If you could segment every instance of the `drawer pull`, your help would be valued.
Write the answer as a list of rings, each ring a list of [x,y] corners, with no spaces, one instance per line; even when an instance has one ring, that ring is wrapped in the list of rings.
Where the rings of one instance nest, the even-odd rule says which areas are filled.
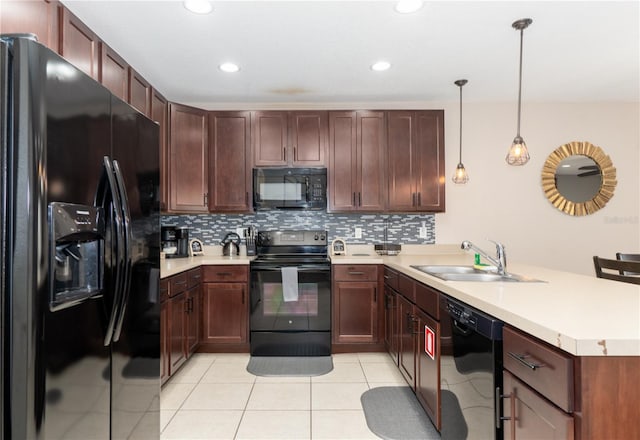
[[[233,274],[230,272],[218,272],[217,275],[220,276],[229,276]]]
[[[364,275],[364,272],[360,271],[348,271],[349,275]]]
[[[508,351],[508,355],[520,362],[520,363],[534,371],[539,368],[545,367],[545,364],[539,363],[532,363],[526,359],[530,356],[526,355],[516,354]]]
[[[187,283],[187,281],[185,280],[183,281],[174,281],[174,284],[177,285],[186,285]]]
[[[393,277],[386,275],[382,276],[385,278],[383,279],[390,279]]]

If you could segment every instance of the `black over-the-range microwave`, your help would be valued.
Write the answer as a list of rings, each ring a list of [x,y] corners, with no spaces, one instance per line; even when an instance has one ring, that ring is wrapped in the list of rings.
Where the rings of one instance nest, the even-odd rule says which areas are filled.
[[[279,209],[303,209],[322,210],[326,209],[327,203],[326,191],[327,185],[327,173],[326,168],[253,168],[253,195],[254,209],[258,210]]]

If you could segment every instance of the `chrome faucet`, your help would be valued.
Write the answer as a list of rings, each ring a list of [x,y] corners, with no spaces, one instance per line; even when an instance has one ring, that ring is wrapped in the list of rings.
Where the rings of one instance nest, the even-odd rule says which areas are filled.
[[[507,265],[505,248],[503,244],[490,240],[489,241],[493,242],[496,246],[496,250],[497,256],[494,258],[487,254],[487,253],[470,242],[465,240],[461,245],[461,249],[466,250],[473,249],[484,257],[497,267],[497,272],[501,275],[505,275]]]

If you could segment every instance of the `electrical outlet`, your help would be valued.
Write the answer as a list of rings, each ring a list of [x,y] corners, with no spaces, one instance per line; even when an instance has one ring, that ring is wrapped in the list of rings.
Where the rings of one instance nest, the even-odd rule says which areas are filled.
[[[354,233],[354,237],[357,238],[362,238],[362,228],[358,227],[356,227]]]
[[[423,226],[419,228],[419,238],[427,238],[427,228]]]

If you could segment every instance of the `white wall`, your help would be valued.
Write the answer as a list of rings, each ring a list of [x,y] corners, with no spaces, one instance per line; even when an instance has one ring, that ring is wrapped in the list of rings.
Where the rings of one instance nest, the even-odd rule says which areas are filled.
[[[471,180],[465,185],[454,185],[451,180],[458,159],[459,137],[459,111],[457,102],[440,105],[445,111],[446,167],[446,213],[436,215],[436,243],[458,243],[466,239],[489,251],[495,249],[487,238],[503,242],[507,248],[508,258],[514,261],[555,268],[576,273],[594,274],[592,255],[614,257],[616,251],[640,253],[640,107],[638,103],[523,103],[521,133],[529,148],[531,161],[523,167],[508,166],[504,159],[516,131],[516,105],[512,103],[465,103],[463,109],[463,161]],[[617,185],[614,196],[603,209],[589,216],[572,217],[554,208],[545,197],[541,187],[540,173],[547,156],[558,147],[572,141],[587,141],[602,148],[610,157],[617,170]]]

